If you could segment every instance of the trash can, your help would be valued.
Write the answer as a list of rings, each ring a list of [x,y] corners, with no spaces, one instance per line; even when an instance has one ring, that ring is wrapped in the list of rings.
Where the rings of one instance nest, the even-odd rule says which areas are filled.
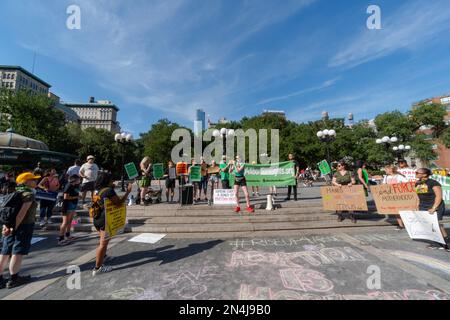
[[[180,191],[181,197],[181,205],[193,205],[193,185],[182,185],[184,186],[180,186],[181,192]]]

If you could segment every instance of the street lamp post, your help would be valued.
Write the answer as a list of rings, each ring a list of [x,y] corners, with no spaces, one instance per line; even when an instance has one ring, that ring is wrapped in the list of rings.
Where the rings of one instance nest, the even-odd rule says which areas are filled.
[[[325,143],[326,147],[327,157],[327,161],[330,165],[331,161],[330,156],[330,143],[334,141],[335,140],[337,135],[335,130],[331,130],[325,129],[325,130],[317,132],[317,136],[321,141],[321,142]]]
[[[407,154],[412,149],[411,146],[407,145],[405,145],[401,144],[401,145],[393,147],[393,151],[396,152],[398,160],[403,159],[405,154]]]
[[[222,136],[223,142],[223,150],[222,155],[225,156],[226,156],[226,142],[227,138],[230,138],[234,136],[235,132],[233,129],[229,129],[223,128],[219,131],[217,129],[213,131],[213,136],[217,138],[221,136]]]
[[[375,140],[378,145],[382,145],[384,146],[387,153],[391,152],[390,151],[390,146],[393,144],[398,142],[398,138],[394,136],[393,137],[385,136],[383,138]],[[395,152],[395,149],[394,150]]]
[[[125,145],[130,144],[133,142],[133,138],[132,134],[127,133],[129,134],[122,132],[124,133],[117,133],[115,136],[115,140],[121,147],[122,160],[121,167],[121,188],[122,192],[125,192],[125,171],[124,167],[125,157]]]

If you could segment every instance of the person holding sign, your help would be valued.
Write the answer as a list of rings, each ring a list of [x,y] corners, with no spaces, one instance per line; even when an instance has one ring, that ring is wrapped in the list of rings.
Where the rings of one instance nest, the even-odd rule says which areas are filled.
[[[106,214],[105,203],[106,199],[110,200],[114,206],[120,206],[124,204],[132,190],[132,183],[128,184],[126,193],[121,197],[118,196],[114,190],[115,186],[113,182],[113,178],[110,173],[102,172],[98,178],[96,185],[96,190],[98,190],[97,199],[94,204],[98,204],[99,211],[98,215],[93,217],[93,222],[94,226],[99,233],[100,239],[96,254],[96,260],[95,267],[92,273],[94,276],[112,271],[112,267],[104,265],[104,261],[106,254],[108,244],[110,240],[106,233]]]
[[[252,213],[254,212],[254,209],[251,207],[249,195],[246,182],[245,175],[245,165],[240,162],[239,156],[236,156],[236,160],[231,162],[230,171],[235,175],[234,184],[234,188],[236,199],[236,203],[237,205],[234,211],[237,213],[241,211],[239,200],[239,187],[242,187],[245,196],[247,208],[247,212]]]
[[[140,165],[141,174],[142,176],[140,185],[141,191],[140,195],[141,203],[142,206],[145,206],[145,196],[148,192],[148,190],[151,185],[151,177],[152,163],[150,158],[148,157],[144,157],[141,162]]]
[[[169,192],[170,194],[171,199],[170,201],[173,202],[175,188],[176,180],[176,174],[174,177],[173,170],[176,170],[172,161],[168,161],[168,167],[165,171],[164,177],[165,179],[166,192],[166,196],[167,202],[169,202]]]
[[[222,157],[222,161],[219,167],[220,167],[220,174],[222,189],[230,189],[229,176],[229,168],[230,164],[227,164],[226,159],[227,159],[225,155]]]
[[[428,211],[432,215],[437,214],[438,218],[438,221],[442,221],[445,210],[445,204],[443,200],[443,196],[442,187],[440,183],[435,180],[431,179],[432,173],[430,169],[425,168],[417,169],[416,176],[418,181],[416,183],[416,191],[419,198],[419,211]],[[448,235],[444,227],[440,225],[441,232],[446,244],[438,246],[433,244],[427,247],[434,250],[436,248],[445,250],[450,253],[450,250],[448,244],[449,242]]]
[[[383,184],[397,184],[406,183],[410,181],[404,176],[405,175],[399,173],[397,167],[392,165],[389,165],[385,167],[386,176],[385,174],[383,181]],[[405,229],[404,223],[403,222],[400,215],[397,218],[398,225],[397,230],[399,231]]]
[[[207,195],[208,179],[209,176],[208,171],[208,165],[202,156],[200,163],[201,162],[200,166],[201,168],[201,172],[200,191],[200,196],[201,194],[202,189],[203,190],[204,196],[204,201],[208,201]]]
[[[220,173],[220,169],[218,165],[216,164],[215,160],[212,160],[210,165],[208,169],[209,179],[211,186],[210,199],[208,202],[209,206],[211,203],[214,197],[214,190],[219,188]]]
[[[199,177],[197,174],[197,169],[193,170],[192,168],[197,166],[200,171],[200,167],[194,159],[191,160],[191,165],[188,169],[188,171],[190,182],[193,186],[193,193],[194,203],[200,201],[201,192],[200,188],[201,174]]]
[[[337,171],[333,176],[332,185],[338,187],[355,185],[355,180],[350,171],[347,170],[347,166],[345,162],[342,161],[338,163],[337,167]],[[338,217],[338,222],[342,222],[346,219],[343,215],[343,211],[337,211]],[[353,212],[351,210],[349,213],[351,221],[355,224],[357,222]]]

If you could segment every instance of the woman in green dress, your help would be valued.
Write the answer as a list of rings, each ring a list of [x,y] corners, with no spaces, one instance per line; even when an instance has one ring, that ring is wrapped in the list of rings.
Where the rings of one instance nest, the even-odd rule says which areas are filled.
[[[345,162],[342,161],[338,163],[337,167],[337,171],[333,176],[332,184],[337,187],[348,186],[356,185],[355,184],[355,180],[353,176],[352,175],[351,171],[347,170],[347,166]],[[345,218],[343,214],[343,211],[337,211],[338,217],[338,222],[342,222]],[[352,210],[349,213],[351,221],[356,224],[356,219]]]

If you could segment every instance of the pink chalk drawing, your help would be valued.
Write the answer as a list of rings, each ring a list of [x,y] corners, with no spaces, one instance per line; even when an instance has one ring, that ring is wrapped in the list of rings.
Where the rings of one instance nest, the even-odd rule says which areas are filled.
[[[283,285],[286,289],[290,289],[298,291],[309,292],[317,292],[322,293],[332,291],[334,287],[333,283],[327,279],[325,275],[317,271],[308,269],[300,268],[292,268],[288,269],[283,269],[279,271]]]

